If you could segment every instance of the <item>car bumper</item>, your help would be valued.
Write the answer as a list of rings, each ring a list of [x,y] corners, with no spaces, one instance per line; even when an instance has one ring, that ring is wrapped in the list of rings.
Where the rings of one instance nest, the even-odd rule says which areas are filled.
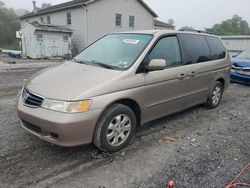
[[[95,127],[99,117],[102,113],[102,109],[90,110],[86,112],[82,113],[78,113],[72,114],[58,112],[42,108],[31,108],[23,105],[22,101],[18,96],[17,105],[17,111],[18,115],[21,120],[22,127],[31,133],[40,138],[54,144],[67,147],[88,144],[92,142]]]
[[[234,72],[232,72],[230,73],[231,81],[234,82],[242,84],[250,85],[250,76],[246,75],[239,74]]]

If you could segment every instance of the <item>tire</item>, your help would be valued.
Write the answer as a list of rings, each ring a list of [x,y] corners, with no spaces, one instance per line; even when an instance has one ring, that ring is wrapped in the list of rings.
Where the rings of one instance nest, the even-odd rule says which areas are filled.
[[[102,150],[108,152],[115,152],[120,150],[127,146],[130,142],[134,134],[136,127],[136,117],[132,109],[122,104],[113,104],[106,109],[101,116],[97,124],[94,135],[93,141],[94,145],[95,145]]]
[[[212,89],[209,94],[207,102],[205,105],[207,108],[213,109],[218,107],[221,101],[223,93],[224,88],[223,87],[222,83],[218,81],[215,81],[217,82],[213,85]]]

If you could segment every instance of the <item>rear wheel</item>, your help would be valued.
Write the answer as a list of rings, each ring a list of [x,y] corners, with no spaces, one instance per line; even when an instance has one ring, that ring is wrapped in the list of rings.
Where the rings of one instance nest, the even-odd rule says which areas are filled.
[[[209,95],[206,105],[207,107],[212,109],[218,107],[221,101],[223,92],[223,86],[221,82],[217,81],[212,88],[212,89]]]
[[[100,119],[98,122],[95,132],[93,140],[94,140],[94,144],[102,150],[110,152],[115,152],[120,150],[129,144],[134,134],[136,126],[136,117],[132,109],[131,109],[127,106],[120,104],[113,104],[105,110]]]

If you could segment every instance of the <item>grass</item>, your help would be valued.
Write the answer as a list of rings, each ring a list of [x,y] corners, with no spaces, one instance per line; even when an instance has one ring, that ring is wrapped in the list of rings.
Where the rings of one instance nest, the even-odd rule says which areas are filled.
[[[20,50],[21,49],[19,45],[19,41],[17,40],[13,42],[8,44],[0,44],[0,48],[8,50]]]

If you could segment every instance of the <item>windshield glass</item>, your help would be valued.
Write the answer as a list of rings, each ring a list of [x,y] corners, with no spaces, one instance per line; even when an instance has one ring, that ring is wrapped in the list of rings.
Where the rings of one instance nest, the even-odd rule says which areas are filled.
[[[89,63],[87,64],[99,65],[106,68],[126,69],[130,67],[139,56],[154,36],[150,35],[138,34],[112,34],[104,37],[91,45],[74,58],[76,62]]]
[[[241,52],[238,56],[237,54],[236,58],[241,59],[250,59],[250,51],[245,51]]]

